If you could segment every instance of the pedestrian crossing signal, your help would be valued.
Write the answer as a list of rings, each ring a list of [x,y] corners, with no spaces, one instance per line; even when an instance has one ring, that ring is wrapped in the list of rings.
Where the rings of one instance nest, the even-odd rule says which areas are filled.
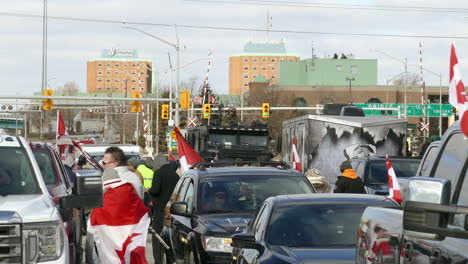
[[[141,101],[132,101],[131,104],[131,112],[141,112],[141,105],[142,105]],[[132,92],[131,94],[132,98],[141,98],[141,93],[139,92]]]
[[[165,120],[169,119],[169,105],[167,104],[162,104],[161,111],[161,119],[165,119]]]
[[[270,108],[269,103],[263,103],[262,106],[262,117],[265,118],[269,118],[270,114]]]
[[[44,99],[43,102],[43,110],[53,110],[53,100],[51,99]],[[44,90],[43,93],[44,96],[53,96],[53,90]]]
[[[209,119],[210,117],[211,112],[211,108],[210,104],[203,104],[203,118],[205,119]]]

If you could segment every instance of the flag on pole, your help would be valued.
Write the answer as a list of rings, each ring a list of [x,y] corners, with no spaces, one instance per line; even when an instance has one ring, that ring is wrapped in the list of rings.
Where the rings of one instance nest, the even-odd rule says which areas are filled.
[[[174,130],[176,133],[177,142],[178,144],[179,160],[183,171],[186,171],[197,162],[203,162],[203,160],[200,156],[185,140],[176,126]]]
[[[389,198],[401,204],[402,200],[402,194],[401,196],[400,186],[393,168],[391,164],[390,160],[387,155],[386,158],[386,162],[388,174],[389,197]]]
[[[461,78],[460,69],[458,65],[458,61],[455,49],[454,43],[452,43],[451,48],[450,60],[449,93],[449,100],[450,104],[458,110],[460,122],[460,126],[465,136],[468,136],[468,118],[464,114],[468,107],[468,102],[465,89],[463,82]]]
[[[97,162],[85,151],[83,149],[76,141],[72,140],[71,139],[72,144],[77,148],[80,150],[80,151],[84,156],[89,163],[95,168],[101,171],[101,172],[104,171],[104,168]]]
[[[93,234],[99,256],[101,263],[106,264],[124,263],[129,264],[146,264],[145,249],[147,238],[148,230],[150,223],[149,210],[140,198],[131,184],[124,181],[114,179],[103,183],[105,191],[103,207],[94,209],[91,214],[88,223],[88,232]]]
[[[66,127],[63,119],[61,114],[59,110],[57,112],[57,124],[56,139],[60,139],[63,136],[68,136],[67,128]]]
[[[298,171],[302,172],[302,167],[299,156],[297,149],[296,141],[295,137],[293,137],[292,142],[292,152],[291,150],[292,157],[292,161],[293,169],[294,169]]]
[[[175,161],[176,159],[175,158],[169,150],[168,154],[169,156],[169,160],[171,160]]]

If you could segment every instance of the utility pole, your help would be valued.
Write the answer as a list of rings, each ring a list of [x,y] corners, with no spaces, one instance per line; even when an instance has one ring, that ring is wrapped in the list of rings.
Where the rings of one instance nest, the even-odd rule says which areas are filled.
[[[407,58],[405,58],[404,63],[405,72],[404,87],[404,115],[406,119],[407,117],[407,83],[408,75],[407,70],[408,66],[407,62]]]
[[[349,81],[349,103],[352,104],[353,102],[352,95],[351,86],[351,82],[355,80],[355,78],[354,77],[348,78],[350,77],[346,77],[346,80]]]

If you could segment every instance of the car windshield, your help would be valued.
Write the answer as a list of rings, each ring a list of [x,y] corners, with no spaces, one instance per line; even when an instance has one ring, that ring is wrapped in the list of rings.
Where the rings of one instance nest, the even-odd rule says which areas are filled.
[[[237,135],[235,134],[219,134],[212,133],[214,134],[209,134],[208,139],[208,145],[215,147],[225,146],[229,146],[236,145],[237,143]]]
[[[397,177],[409,177],[416,176],[420,161],[420,159],[392,159],[391,163]],[[382,184],[388,183],[388,178],[387,171],[386,162],[383,158],[382,160],[375,160],[370,163],[368,176],[367,183],[372,184]]]
[[[197,210],[202,213],[217,213],[237,211],[255,211],[260,204],[268,197],[285,194],[297,194],[310,193],[314,192],[305,178],[298,177],[271,175],[252,175],[250,176],[222,177],[202,179],[199,184]]]
[[[46,150],[33,150],[33,153],[40,169],[41,171],[42,176],[46,185],[57,185],[62,183],[61,178],[56,176],[51,158],[49,154]]]
[[[363,205],[339,204],[304,204],[306,205],[282,206],[274,209],[269,225],[267,239],[269,244],[294,247],[347,247],[355,245],[357,234],[357,229],[363,210],[367,207]]]
[[[268,142],[268,137],[265,135],[240,135],[240,142],[242,146],[251,146],[266,147]]]
[[[27,154],[21,148],[4,148],[0,148],[0,169],[0,196],[19,194],[40,194],[41,192],[32,168],[31,163],[29,162]]]

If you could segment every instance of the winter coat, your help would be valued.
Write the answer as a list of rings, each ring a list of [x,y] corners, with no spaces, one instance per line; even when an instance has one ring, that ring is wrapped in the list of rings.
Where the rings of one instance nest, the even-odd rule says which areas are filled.
[[[179,179],[179,176],[173,168],[171,168],[169,164],[165,164],[154,173],[152,184],[151,188],[148,191],[152,198],[154,210],[164,211],[164,209],[171,196],[174,189]]]
[[[338,175],[338,180],[336,181],[335,186],[334,193],[366,193],[363,182],[362,181],[358,176],[353,169],[345,169],[339,177]]]

